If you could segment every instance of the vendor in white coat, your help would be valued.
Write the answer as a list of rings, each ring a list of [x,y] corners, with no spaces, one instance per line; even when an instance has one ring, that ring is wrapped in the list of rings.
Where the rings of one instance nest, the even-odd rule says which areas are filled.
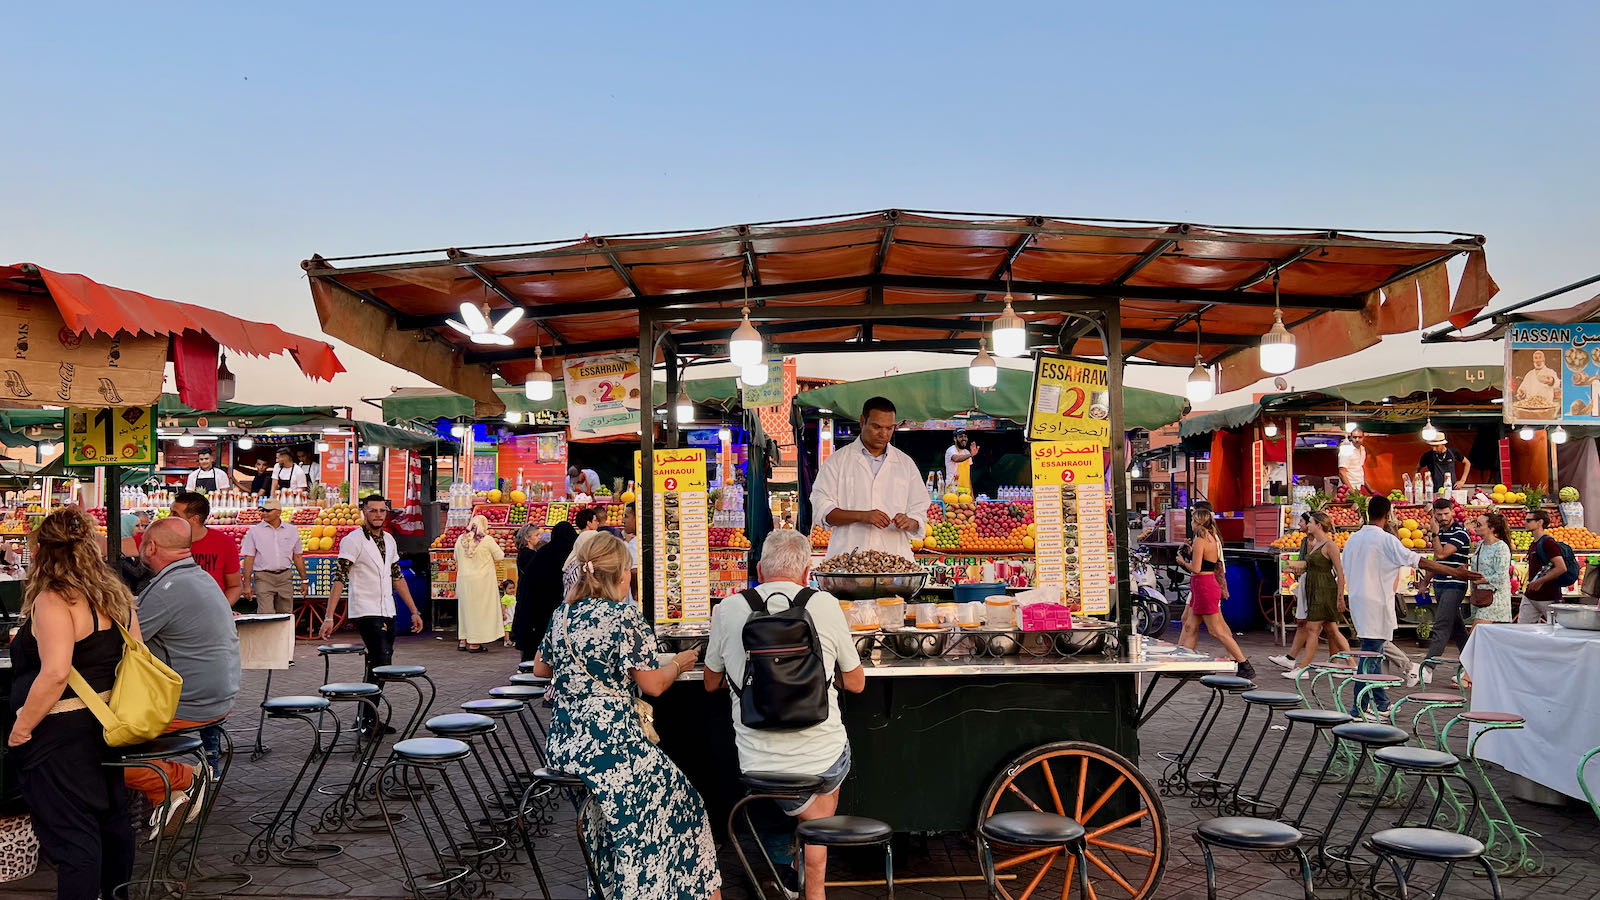
[[[894,404],[885,397],[872,397],[864,403],[860,421],[860,439],[835,451],[820,466],[811,497],[814,519],[833,529],[827,552],[829,556],[860,550],[876,550],[911,558],[910,540],[924,535],[930,496],[914,462],[904,453],[889,444],[897,419]]]

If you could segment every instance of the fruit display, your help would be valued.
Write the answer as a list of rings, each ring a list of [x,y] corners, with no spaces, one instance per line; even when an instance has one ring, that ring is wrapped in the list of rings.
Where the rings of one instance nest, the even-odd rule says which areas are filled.
[[[1561,502],[1567,503],[1578,502],[1580,498],[1580,494],[1576,488],[1568,486],[1560,489],[1558,493],[1558,497]]]
[[[263,517],[262,511],[258,508],[246,508],[238,511],[234,521],[238,524],[249,525],[258,523],[262,521]]]
[[[318,512],[313,524],[326,525],[356,525],[360,523],[361,517],[359,509],[353,504],[341,504],[324,508]]]
[[[289,523],[297,526],[304,525],[311,525],[317,523],[317,518],[321,510],[316,507],[301,507],[294,510],[290,518]]]
[[[1515,492],[1503,484],[1496,484],[1489,498],[1496,504],[1507,504],[1526,503],[1528,495],[1524,492]]]
[[[831,537],[831,530],[819,524],[814,524],[808,537],[814,549],[823,549],[827,547]]]
[[[930,525],[936,523],[940,523],[945,521],[944,508],[940,503],[934,502],[930,502],[927,511],[927,521]]]
[[[1353,506],[1329,505],[1324,509],[1336,527],[1360,527],[1363,523],[1360,515]]]
[[[508,515],[506,524],[512,526],[520,526],[528,523],[529,512],[528,505],[524,502],[514,502],[510,507],[508,511]]]
[[[568,521],[568,508],[570,504],[563,502],[550,502],[547,507],[546,512],[546,517],[543,523],[548,526],[553,526],[564,521]]]
[[[917,573],[922,571],[921,566],[911,559],[894,554],[871,550],[849,552],[828,558],[816,566],[816,572],[825,573],[882,574]]]
[[[943,520],[959,527],[975,523],[978,512],[978,505],[969,500],[965,502],[945,502],[943,510]]]
[[[510,509],[507,505],[493,503],[473,506],[473,516],[483,516],[490,525],[506,525],[509,519]],[[499,491],[490,491],[491,495]]]
[[[1600,536],[1585,528],[1579,528],[1567,526],[1549,528],[1546,533],[1577,551],[1600,550]]]
[[[1431,539],[1427,531],[1422,528],[1420,522],[1415,519],[1407,519],[1402,521],[1396,532],[1402,543],[1408,549],[1419,550],[1431,547]]]
[[[608,503],[603,507],[606,517],[606,524],[618,526],[622,525],[628,508],[626,504],[616,503]]]
[[[1514,549],[1518,551],[1526,551],[1532,546],[1532,535],[1530,531],[1524,530],[1513,530],[1511,533],[1511,542]]]
[[[326,553],[336,550],[343,538],[358,526],[352,525],[314,525],[300,527],[303,552],[310,553]]]
[[[748,549],[751,545],[742,528],[724,527],[711,527],[709,531],[709,546],[713,548],[725,548]]]
[[[960,545],[961,535],[957,526],[947,521],[942,521],[928,525],[925,537],[917,549],[957,549]]]
[[[1303,544],[1307,536],[1304,532],[1295,531],[1284,535],[1271,543],[1271,548],[1282,550],[1298,550]]]
[[[1504,517],[1509,527],[1514,528],[1519,528],[1526,527],[1527,521],[1527,511],[1525,507],[1517,506],[1507,506],[1498,510]]]

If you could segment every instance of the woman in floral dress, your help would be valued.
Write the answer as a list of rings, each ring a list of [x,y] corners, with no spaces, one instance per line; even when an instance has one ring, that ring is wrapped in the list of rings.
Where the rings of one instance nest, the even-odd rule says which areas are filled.
[[[586,828],[605,896],[619,900],[718,900],[721,884],[710,827],[701,798],[683,773],[646,737],[634,709],[635,688],[651,697],[663,693],[681,673],[694,666],[698,652],[685,650],[662,667],[657,661],[655,637],[628,596],[631,556],[625,543],[610,534],[596,534],[575,551],[579,577],[552,619],[539,651],[535,673],[553,679],[548,692],[554,706],[547,747],[550,766],[580,776],[595,799],[597,812]]]
[[[1484,585],[1494,588],[1495,601],[1488,607],[1471,607],[1471,624],[1494,623],[1507,623],[1511,621],[1511,599],[1510,570],[1512,558],[1508,523],[1500,513],[1490,512],[1479,516],[1474,524],[1480,543],[1473,553],[1470,568],[1485,575]]]

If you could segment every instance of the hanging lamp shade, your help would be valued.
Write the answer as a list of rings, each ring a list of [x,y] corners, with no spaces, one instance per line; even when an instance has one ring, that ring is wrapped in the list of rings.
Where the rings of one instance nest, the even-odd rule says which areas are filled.
[[[754,364],[741,367],[739,379],[747,386],[760,386],[766,384],[769,376],[768,367],[763,359],[758,358]]]
[[[1563,426],[1558,426],[1550,432],[1549,438],[1552,443],[1558,445],[1566,443],[1568,439],[1568,434]]]
[[[249,450],[253,448],[254,444],[253,438],[247,435],[240,437],[236,443],[237,448],[243,450]]]
[[[1015,313],[1008,292],[1003,313],[994,321],[992,329],[992,339],[995,354],[1002,357],[1012,358],[1022,356],[1026,351],[1026,321]]]
[[[675,412],[676,420],[679,424],[693,421],[695,412],[694,406],[687,392],[680,389],[675,405]]]
[[[1535,431],[1531,426],[1525,425],[1519,429],[1518,434],[1519,438],[1524,441],[1531,441],[1535,435]]]
[[[994,360],[988,352],[984,343],[980,340],[980,352],[969,365],[969,384],[976,388],[990,388],[996,386],[998,379],[998,369]]]
[[[525,381],[525,396],[532,401],[541,402],[550,400],[553,396],[553,377],[545,370],[542,360],[541,348],[535,347],[535,365]]]
[[[1438,439],[1439,435],[1438,430],[1432,425],[1430,417],[1426,422],[1424,427],[1421,432],[1422,439],[1426,442],[1432,442]]]
[[[226,354],[221,354],[217,373],[217,401],[232,401],[236,395],[236,378],[226,365]]]
[[[763,339],[760,333],[749,320],[748,308],[746,308],[740,325],[731,336],[729,342],[729,358],[732,363],[742,369],[752,367],[762,362],[764,353]]]
[[[1295,368],[1297,355],[1295,338],[1284,326],[1281,310],[1275,310],[1274,324],[1267,334],[1262,337],[1259,350],[1260,356],[1260,367],[1265,373],[1277,375],[1288,373]]]
[[[1211,400],[1215,395],[1215,383],[1210,373],[1204,365],[1202,357],[1197,354],[1196,359],[1196,364],[1189,374],[1186,383],[1186,395],[1192,404],[1202,403]]]

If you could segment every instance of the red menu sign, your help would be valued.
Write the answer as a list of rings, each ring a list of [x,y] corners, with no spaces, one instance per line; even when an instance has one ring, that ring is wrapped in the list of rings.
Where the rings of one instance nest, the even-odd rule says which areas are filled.
[[[1264,452],[1265,442],[1257,440],[1252,443],[1250,477],[1251,499],[1251,505],[1260,505],[1263,501],[1265,486],[1265,471]]]

